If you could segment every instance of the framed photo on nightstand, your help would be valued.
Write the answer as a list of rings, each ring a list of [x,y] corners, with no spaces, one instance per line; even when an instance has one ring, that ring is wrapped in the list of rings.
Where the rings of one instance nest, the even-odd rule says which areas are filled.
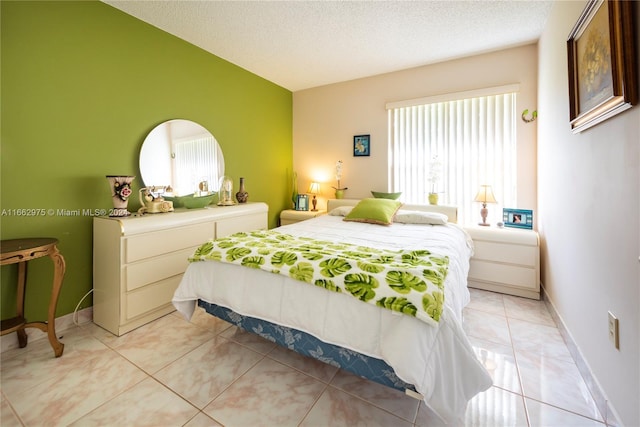
[[[301,211],[308,211],[309,209],[308,195],[306,194],[298,194],[297,199],[296,205],[296,209],[294,210]]]
[[[534,211],[530,210],[503,208],[503,218],[504,226],[509,227],[525,229],[533,229],[533,212]]]

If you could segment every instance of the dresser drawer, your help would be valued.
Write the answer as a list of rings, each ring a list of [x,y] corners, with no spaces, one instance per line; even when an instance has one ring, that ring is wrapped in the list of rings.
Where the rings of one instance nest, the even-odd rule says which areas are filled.
[[[123,321],[128,321],[136,317],[171,303],[173,295],[181,280],[183,275],[179,274],[135,290],[126,294],[124,300]]]
[[[482,260],[471,259],[470,265],[469,278],[471,280],[485,281],[506,284],[519,287],[530,288],[537,288],[537,270],[534,268],[521,267],[512,265],[481,261]]]
[[[253,214],[251,215],[246,215],[233,218],[228,218],[220,220],[216,223],[216,238],[226,237],[227,236],[242,231],[249,231],[266,229],[268,225],[265,214]]]
[[[482,241],[476,241],[474,244],[474,252],[473,259],[480,260],[494,261],[503,263],[514,264],[529,266],[533,268],[536,264],[537,255],[538,251],[538,247],[517,245]]]
[[[126,238],[124,244],[125,263],[128,263],[162,254],[196,246],[201,244],[214,237],[215,229],[215,222],[207,222],[178,228],[174,228],[152,232]]]
[[[126,291],[131,291],[151,283],[156,282],[164,278],[173,276],[184,273],[189,263],[187,258],[192,255],[197,247],[197,245],[191,248],[144,260],[131,264],[126,265],[125,270],[125,285]]]

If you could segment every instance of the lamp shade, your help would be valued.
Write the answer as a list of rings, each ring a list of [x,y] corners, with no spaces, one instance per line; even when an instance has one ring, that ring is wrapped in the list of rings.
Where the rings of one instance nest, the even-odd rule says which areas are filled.
[[[308,193],[311,194],[318,194],[320,191],[320,184],[316,182],[311,182]]]
[[[481,185],[473,201],[484,203],[497,203],[493,193],[491,185]]]

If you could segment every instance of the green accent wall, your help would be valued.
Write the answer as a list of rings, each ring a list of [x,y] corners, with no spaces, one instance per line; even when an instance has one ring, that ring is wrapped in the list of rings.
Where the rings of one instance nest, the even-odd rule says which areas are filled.
[[[88,215],[68,216],[61,211],[108,209],[112,207],[109,187],[105,175],[121,174],[136,175],[128,210],[138,210],[137,191],[142,185],[138,164],[138,153],[147,133],[163,121],[178,118],[193,120],[208,129],[220,143],[225,157],[226,174],[234,178],[236,192],[239,177],[245,177],[249,200],[269,203],[269,227],[276,227],[278,212],[290,206],[290,177],[292,166],[292,93],[281,87],[101,2],[93,1],[67,2],[18,2],[2,0],[1,6],[1,106],[0,233],[2,239],[30,237],[56,237],[67,268],[56,316],[72,313],[82,298],[92,287],[92,217]],[[29,320],[42,320],[46,317],[53,266],[48,258],[29,262],[25,315]],[[17,279],[16,266],[3,266],[2,271],[2,319],[15,314],[15,287],[9,284]],[[45,216],[20,215],[25,209],[44,209]],[[85,299],[80,308],[91,306],[91,297]]]

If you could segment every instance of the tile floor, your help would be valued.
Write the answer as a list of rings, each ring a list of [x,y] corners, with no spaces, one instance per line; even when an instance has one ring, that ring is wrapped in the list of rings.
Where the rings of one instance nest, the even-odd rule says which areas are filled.
[[[440,424],[424,404],[399,392],[359,378],[333,367],[302,357],[199,311],[190,324],[175,312],[118,338],[91,323],[62,332],[65,351],[61,358],[55,359],[46,339],[34,341],[24,349],[12,349],[2,353],[0,419],[1,426],[220,426],[436,426]],[[465,326],[477,354],[494,378],[494,386],[471,401],[466,412],[466,426],[601,426],[605,425],[552,319],[543,302],[473,290],[472,301],[465,311]]]

